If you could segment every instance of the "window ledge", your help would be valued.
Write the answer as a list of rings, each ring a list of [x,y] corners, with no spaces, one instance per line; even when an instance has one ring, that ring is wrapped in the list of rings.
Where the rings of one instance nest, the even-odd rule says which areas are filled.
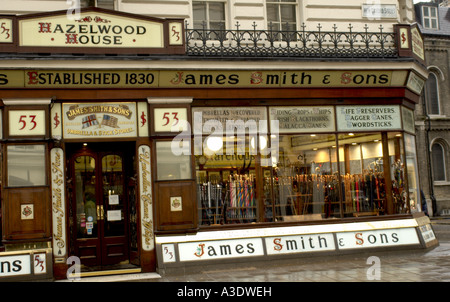
[[[431,120],[446,119],[450,119],[445,115],[429,115],[429,117]]]
[[[446,185],[450,186],[450,181],[435,181],[432,183],[436,186],[448,186]]]

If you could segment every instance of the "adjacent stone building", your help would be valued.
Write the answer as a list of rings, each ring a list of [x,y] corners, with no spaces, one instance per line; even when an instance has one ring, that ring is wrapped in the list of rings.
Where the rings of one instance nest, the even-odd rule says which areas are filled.
[[[416,122],[418,153],[422,189],[428,202],[428,210],[433,216],[442,215],[450,215],[450,104],[449,100],[450,92],[450,75],[449,71],[450,63],[449,53],[450,41],[450,8],[444,3],[440,4],[428,2],[422,2],[415,5],[415,10],[417,22],[424,37],[426,62],[428,67],[429,75],[420,103],[416,108]]]

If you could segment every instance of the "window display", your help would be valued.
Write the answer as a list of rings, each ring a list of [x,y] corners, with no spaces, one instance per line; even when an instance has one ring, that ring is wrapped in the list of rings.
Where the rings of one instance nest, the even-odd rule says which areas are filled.
[[[266,220],[271,221],[289,221],[293,219],[302,220],[328,218],[339,215],[339,201],[337,160],[335,135],[281,135],[279,141],[279,162],[273,162],[273,168],[264,172],[264,192],[266,212]],[[269,213],[274,213],[272,217]]]
[[[420,206],[420,198],[418,168],[416,152],[416,145],[414,136],[406,133],[404,133],[405,146],[407,169],[407,176],[408,186],[409,190],[408,195],[409,200],[406,206],[409,207],[411,212],[418,211]]]
[[[385,186],[385,181],[383,165],[383,154],[381,134],[376,133],[339,134],[338,138],[340,158],[341,176],[343,191],[343,210],[344,216],[377,215],[384,211],[384,207],[386,195]]]
[[[259,136],[259,149],[254,146],[255,134],[238,137],[204,136],[199,146],[195,146],[198,205],[200,225],[219,225],[240,223],[285,222],[399,214],[414,211],[417,192],[417,166],[415,154],[414,136],[393,129],[359,132],[353,133],[335,130],[334,108],[327,106],[322,107],[268,107],[270,122],[276,119],[279,123],[279,132],[272,132],[265,136]],[[271,152],[266,152],[261,148],[269,148]],[[273,148],[274,141],[278,147]]]
[[[207,225],[227,224],[243,222],[248,223],[257,221],[256,182],[255,173],[256,153],[252,147],[248,137],[236,137],[236,136],[224,138],[211,136],[203,139],[203,155],[196,156],[196,166],[197,188],[200,224]],[[197,150],[196,154],[202,153]]]

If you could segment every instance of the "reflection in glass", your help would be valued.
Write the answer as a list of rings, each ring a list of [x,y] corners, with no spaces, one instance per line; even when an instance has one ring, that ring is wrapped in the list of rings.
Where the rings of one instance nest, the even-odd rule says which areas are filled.
[[[157,172],[157,180],[174,180],[191,179],[191,171],[190,144],[186,141],[180,141],[179,145],[175,145],[175,139],[174,142],[170,141],[160,141],[156,143]]]
[[[356,134],[342,134],[338,136],[340,165],[343,196],[343,208],[344,216],[378,215],[379,213],[384,211],[386,199],[385,186],[385,180],[383,168],[383,151],[380,133],[360,133]]]
[[[409,211],[409,206],[407,203],[407,192],[406,188],[407,184],[405,177],[405,159],[403,149],[403,141],[400,133],[388,133],[389,158],[390,160],[390,168],[392,187],[393,204],[394,208],[394,213],[398,214],[401,213],[405,213]]]
[[[78,238],[93,238],[97,237],[98,228],[97,221],[97,204],[95,186],[96,188],[95,158],[88,156],[80,156],[75,159],[75,185],[76,207],[76,213],[77,235]]]
[[[407,177],[409,192],[409,205],[411,212],[419,211],[420,207],[420,193],[418,173],[418,166],[417,162],[416,149],[415,136],[405,133],[404,132],[405,148],[406,155],[407,173]]]
[[[201,225],[210,225],[257,222],[256,186],[255,169],[256,156],[255,143],[251,144],[248,137],[218,137],[210,136],[203,139],[203,143],[196,147],[195,154],[203,154],[196,156],[196,170],[198,201],[199,221]]]
[[[8,186],[12,187],[31,186],[41,186],[46,185],[45,145],[7,145],[7,174]]]
[[[103,196],[103,207],[105,226],[105,236],[117,236],[124,235],[125,226],[124,225],[124,194],[123,190],[124,186],[122,159],[119,155],[110,154],[102,157],[102,174]]]
[[[335,135],[324,134],[320,135],[280,135],[278,162],[273,163],[273,168],[264,171],[264,192],[266,211],[266,219],[278,221],[305,220],[328,218],[339,216],[339,201],[337,160]],[[272,211],[273,217],[269,216]]]

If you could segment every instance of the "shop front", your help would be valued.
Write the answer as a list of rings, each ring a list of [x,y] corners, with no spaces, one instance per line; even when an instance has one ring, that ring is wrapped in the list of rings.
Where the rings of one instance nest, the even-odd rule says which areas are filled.
[[[428,219],[420,210],[420,181],[417,169],[413,112],[426,76],[426,70],[412,53],[412,43],[396,60],[359,62],[349,61],[311,62],[267,60],[197,60],[184,53],[183,20],[162,20],[96,9],[82,11],[83,21],[108,20],[123,43],[110,48],[104,45],[111,38],[101,38],[102,46],[81,38],[94,25],[73,27],[61,12],[11,18],[11,32],[20,36],[21,28],[29,29],[28,34],[2,45],[3,54],[0,71],[0,97],[2,101],[2,234],[5,257],[37,257],[36,265],[45,260],[45,274],[39,274],[36,267],[19,276],[30,279],[45,278],[70,278],[79,271],[83,275],[159,271],[192,265],[303,256],[319,253],[329,256],[368,249],[430,248],[438,244]],[[135,49],[130,46],[149,32],[161,42],[146,49],[142,43]],[[75,48],[58,40],[61,35],[79,39]],[[146,50],[158,57],[124,55],[135,50],[142,55]],[[34,28],[44,40],[27,39]],[[68,28],[78,28],[80,36],[65,35]],[[402,26],[403,33],[410,33],[410,26]],[[58,53],[44,58],[42,52]],[[71,53],[87,53],[86,57]]]
[[[429,220],[420,210],[419,188],[412,119],[413,111],[405,105],[338,105],[338,101],[332,100],[327,104],[312,106],[305,100],[297,100],[299,105],[280,106],[279,101],[263,106],[197,107],[194,99],[192,105],[192,136],[187,139],[180,134],[167,144],[166,150],[172,149],[180,153],[193,150],[195,162],[197,213],[199,231],[185,234],[156,233],[158,268],[162,270],[192,265],[242,261],[253,259],[296,257],[323,253],[327,255],[360,251],[365,249],[416,248],[433,246],[436,242]],[[160,162],[161,156],[157,157],[157,168],[173,175],[170,169],[175,160],[169,152],[163,152],[166,160]],[[175,218],[176,212],[183,210],[185,197],[170,196],[170,208]],[[157,179],[168,175],[158,173]],[[192,147],[178,146],[191,143]],[[187,167],[190,157],[185,157]]]

